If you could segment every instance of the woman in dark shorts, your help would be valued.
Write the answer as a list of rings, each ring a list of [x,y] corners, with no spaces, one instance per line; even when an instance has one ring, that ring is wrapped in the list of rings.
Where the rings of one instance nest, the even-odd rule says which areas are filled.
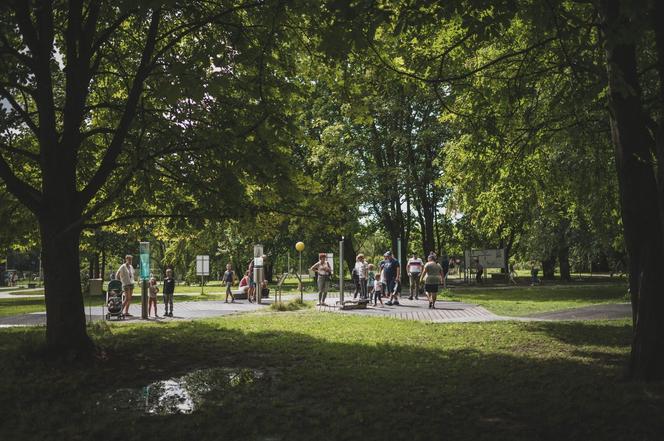
[[[424,281],[425,290],[427,297],[429,300],[429,309],[435,309],[435,304],[439,287],[442,282],[443,272],[443,268],[435,260],[435,256],[429,255],[421,276],[420,277],[420,282]]]

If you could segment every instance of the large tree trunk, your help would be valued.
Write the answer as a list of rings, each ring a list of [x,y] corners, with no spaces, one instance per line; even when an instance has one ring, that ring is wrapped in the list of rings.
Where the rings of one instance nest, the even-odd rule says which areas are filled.
[[[560,274],[561,280],[567,281],[571,281],[571,275],[569,259],[569,246],[565,245],[560,247],[558,251],[558,259],[560,267]]]
[[[353,245],[353,237],[352,233],[348,233],[348,234],[344,236],[343,244],[344,260],[349,269],[344,271],[344,275],[350,276],[350,273],[353,269],[355,265],[356,259],[356,251]],[[338,275],[338,268],[335,268],[335,271]]]
[[[633,40],[624,37],[635,30],[628,18],[629,12],[621,8],[621,2],[617,0],[605,0],[600,3],[600,14],[603,33],[609,86],[609,98],[610,120],[618,173],[625,243],[631,261],[630,284],[632,291],[632,302],[636,311],[636,324],[633,337],[630,368],[630,376],[637,379],[656,380],[664,378],[664,321],[661,317],[664,306],[664,236],[657,183],[654,165],[651,159],[655,145],[647,127],[647,117],[642,106],[636,59],[636,51]]]
[[[556,256],[557,255],[553,254],[548,257],[542,261],[542,265],[543,279],[552,280],[555,278],[555,268]]]
[[[86,331],[86,325],[81,287],[79,264],[79,248],[80,232],[77,228],[69,231],[63,231],[66,226],[51,217],[43,219],[40,223],[42,247],[42,262],[44,274],[44,281],[47,317],[46,339],[49,351],[55,355],[66,353],[84,357],[92,353],[93,344]]]

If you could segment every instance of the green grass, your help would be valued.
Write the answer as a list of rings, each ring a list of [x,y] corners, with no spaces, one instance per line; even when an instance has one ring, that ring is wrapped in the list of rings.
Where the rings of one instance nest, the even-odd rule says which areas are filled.
[[[448,291],[441,297],[446,300],[452,299],[470,303],[478,304],[499,315],[512,316],[525,316],[537,313],[555,311],[586,306],[595,304],[620,303],[629,301],[626,296],[627,286],[622,283],[597,285],[559,285],[523,286],[511,288],[491,287],[458,288],[452,287],[450,296]]]
[[[45,311],[44,297],[38,297],[36,298],[10,298],[0,299],[0,317],[30,313],[35,312]]]
[[[309,312],[254,314],[202,321],[136,325],[131,324],[94,327],[95,340],[105,348],[107,359],[83,366],[42,361],[39,349],[44,336],[41,328],[0,329],[1,439],[152,439],[411,440],[461,439],[474,440],[518,440],[552,439],[603,440],[660,440],[664,429],[664,383],[646,385],[619,381],[628,357],[631,329],[627,321],[579,323],[532,323],[508,322],[436,325],[416,322]],[[202,407],[191,415],[149,416],[135,410],[113,410],[107,398],[121,388],[140,388],[154,381],[177,377],[197,369],[219,367],[255,368],[268,372],[267,379],[220,393],[209,392]]]

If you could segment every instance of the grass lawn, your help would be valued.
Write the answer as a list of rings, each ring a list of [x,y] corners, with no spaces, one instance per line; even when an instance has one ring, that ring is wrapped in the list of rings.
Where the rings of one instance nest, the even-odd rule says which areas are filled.
[[[324,314],[309,311],[292,313],[252,314],[211,320],[140,325],[99,326],[92,329],[96,342],[106,349],[107,359],[82,367],[42,361],[39,350],[44,330],[36,328],[0,329],[0,411],[0,439],[113,439],[124,440],[157,439],[341,440],[426,440],[449,439],[485,440],[660,440],[664,429],[664,383],[646,385],[620,381],[628,355],[631,329],[627,321],[538,323],[507,322],[439,325],[405,321]],[[180,377],[204,368],[259,369],[264,377],[238,376],[224,386],[205,388],[198,373],[189,375],[187,388],[202,401],[192,414],[159,415],[145,413],[144,387],[152,382]]]
[[[629,302],[626,296],[627,285],[623,283],[613,284],[590,284],[584,285],[574,284],[552,285],[508,287],[492,287],[453,288],[441,297],[446,300],[457,300],[481,305],[495,314],[507,316],[525,316],[536,313],[549,312],[598,304]]]

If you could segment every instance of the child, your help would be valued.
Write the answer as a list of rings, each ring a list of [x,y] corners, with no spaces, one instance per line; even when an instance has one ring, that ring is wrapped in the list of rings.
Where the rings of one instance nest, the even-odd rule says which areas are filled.
[[[164,316],[166,317],[168,316],[173,317],[173,299],[175,287],[175,278],[174,280],[172,269],[166,269],[166,276],[163,282],[163,287],[164,289],[163,294],[163,298],[165,307],[165,311]],[[170,305],[170,311],[168,310]]]
[[[373,295],[374,293],[374,306],[377,306],[377,301],[380,301],[381,305],[382,306],[383,306],[382,295],[382,284],[380,278],[380,273],[378,273],[375,277]]]
[[[155,318],[159,318],[157,311],[157,294],[159,291],[156,280],[153,276],[149,281],[149,288],[148,311],[148,318],[150,315],[150,311],[154,305]]]
[[[368,265],[367,280],[367,284],[368,298],[371,300],[374,288],[375,278],[374,267],[373,263]]]
[[[230,294],[231,299],[231,303],[235,303],[235,298],[232,292],[231,287],[235,280],[235,276],[232,270],[232,266],[229,262],[226,266],[226,270],[223,276],[223,281],[226,285],[226,296],[225,303],[228,303],[228,298]]]

